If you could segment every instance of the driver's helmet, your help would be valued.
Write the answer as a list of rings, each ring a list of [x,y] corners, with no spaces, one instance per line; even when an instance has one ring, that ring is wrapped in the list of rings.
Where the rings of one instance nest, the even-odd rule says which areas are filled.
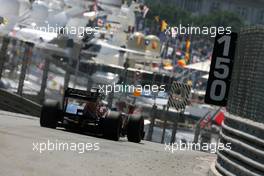
[[[87,102],[85,106],[85,109],[92,111],[95,111],[96,107],[97,107],[97,103],[95,102]]]
[[[85,106],[83,112],[85,113],[83,114],[87,116],[91,116],[95,117],[96,116],[97,102],[89,102],[91,101],[87,102]]]

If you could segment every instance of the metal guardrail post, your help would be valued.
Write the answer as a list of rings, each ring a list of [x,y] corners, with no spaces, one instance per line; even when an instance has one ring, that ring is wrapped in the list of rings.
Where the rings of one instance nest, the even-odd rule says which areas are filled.
[[[20,75],[19,80],[18,88],[17,93],[18,95],[22,96],[23,91],[24,83],[25,78],[27,69],[29,62],[30,59],[32,55],[32,50],[34,46],[34,44],[33,43],[25,42],[24,44],[25,50],[22,62],[22,66]]]
[[[178,121],[180,117],[180,112],[178,112],[177,115],[177,117],[173,124],[173,128],[170,142],[172,145],[175,141],[176,135],[178,127]]]
[[[68,58],[70,59],[69,62],[69,66],[66,66],[66,72],[64,78],[64,90],[66,90],[69,86],[70,78],[71,74],[71,70],[68,68],[71,67],[72,63],[72,58]]]
[[[10,63],[11,68],[10,66],[9,78],[14,78],[15,73],[14,75],[14,73],[16,69],[17,65],[16,59],[18,54],[17,49],[18,49],[18,45],[16,44],[18,44],[18,40],[16,39],[12,39],[10,43],[11,43],[12,46],[11,53],[12,56],[9,61]]]
[[[2,47],[0,53],[0,78],[1,80],[3,69],[4,71],[4,64],[6,60],[6,55],[8,47],[10,40],[10,38],[6,36],[3,38],[3,40]]]
[[[150,123],[147,136],[146,140],[151,141],[152,141],[152,137],[155,124],[156,115],[157,111],[156,98],[156,96],[155,93],[153,98],[155,102],[152,108],[151,115]],[[154,71],[152,81],[152,85],[154,85],[156,79],[156,75],[157,76],[155,72]]]
[[[91,65],[93,64],[89,65],[88,70],[87,85],[87,91],[91,90],[92,86],[93,86],[93,82],[91,77],[95,71],[97,66],[94,64],[95,65]]]
[[[166,130],[167,124],[167,120],[164,120],[163,127],[162,136],[161,141],[162,145],[164,143]],[[168,111],[166,111],[166,106],[164,106],[163,109],[163,115],[162,113],[163,117],[166,116],[166,115]]]
[[[67,48],[69,54],[68,67],[66,67],[66,73],[64,79],[64,90],[66,90],[69,86],[71,72],[69,68],[72,67],[73,63],[73,60],[75,56],[80,56],[78,55],[77,55],[74,49],[74,47],[75,43],[74,43],[73,39],[69,39],[66,44],[66,48]]]
[[[87,91],[91,90],[93,83],[92,79],[91,79],[89,75],[87,82]]]
[[[66,70],[66,73],[64,79],[64,90],[65,90],[69,87],[70,77],[70,71],[68,70]]]
[[[165,136],[167,124],[167,120],[164,120],[163,125],[162,135],[161,142],[163,144],[165,140]]]
[[[76,67],[75,68],[74,75],[73,88],[76,88],[77,83],[78,75],[80,64],[80,57],[78,57],[77,60]]]
[[[45,59],[45,63],[43,71],[43,75],[42,77],[41,88],[39,94],[40,103],[43,104],[43,103],[45,99],[45,92],[47,85],[48,75],[50,63],[50,60],[49,59]]]
[[[145,138],[149,141],[152,141],[153,129],[154,129],[155,121],[156,117],[155,119],[157,107],[156,105],[153,105],[151,118],[149,127],[148,132],[147,138]]]

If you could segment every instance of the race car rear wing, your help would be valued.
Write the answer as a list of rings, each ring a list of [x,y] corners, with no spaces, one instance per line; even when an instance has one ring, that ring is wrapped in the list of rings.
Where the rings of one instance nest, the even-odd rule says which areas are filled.
[[[82,90],[70,88],[68,88],[65,90],[64,97],[68,97],[80,99],[84,99],[89,100],[94,99],[92,100],[101,99],[103,98],[103,94],[99,92],[99,89],[92,89],[89,91]]]

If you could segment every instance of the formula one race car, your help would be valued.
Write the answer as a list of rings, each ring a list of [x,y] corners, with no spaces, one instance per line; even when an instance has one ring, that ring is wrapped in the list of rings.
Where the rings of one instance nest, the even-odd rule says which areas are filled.
[[[65,91],[63,101],[63,105],[61,109],[59,102],[49,101],[45,102],[42,108],[40,120],[40,124],[42,127],[55,128],[60,126],[65,128],[69,130],[77,129],[86,132],[90,132],[100,134],[105,138],[113,140],[118,141],[120,137],[126,135],[129,141],[139,143],[144,137],[144,119],[140,116],[131,115],[120,113],[116,111],[112,111],[107,107],[107,103],[103,102],[104,94],[100,93],[98,89],[93,89],[90,91],[86,91],[69,88]]]

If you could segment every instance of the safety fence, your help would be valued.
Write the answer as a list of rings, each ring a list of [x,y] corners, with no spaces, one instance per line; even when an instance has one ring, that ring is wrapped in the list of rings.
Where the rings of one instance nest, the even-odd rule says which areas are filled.
[[[215,167],[220,174],[228,176],[233,176],[237,175],[242,176],[260,176],[264,175],[264,103],[263,105],[264,97],[264,42],[264,27],[250,27],[252,28],[243,29],[239,35],[235,60],[228,103],[227,107],[227,111],[220,135],[222,143],[231,143],[231,150],[225,150],[219,151]]]

